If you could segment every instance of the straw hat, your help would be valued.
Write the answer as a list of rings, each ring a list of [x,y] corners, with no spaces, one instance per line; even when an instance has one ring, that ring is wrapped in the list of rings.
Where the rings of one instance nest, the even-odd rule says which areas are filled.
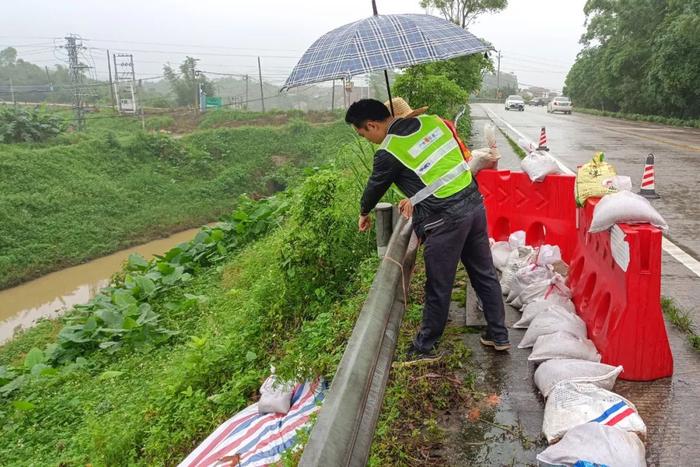
[[[394,113],[394,117],[409,118],[415,117],[424,113],[428,110],[428,106],[421,107],[415,110],[412,109],[409,105],[402,97],[397,97],[390,99],[393,105]],[[387,101],[383,104],[391,111],[391,107],[389,101]]]

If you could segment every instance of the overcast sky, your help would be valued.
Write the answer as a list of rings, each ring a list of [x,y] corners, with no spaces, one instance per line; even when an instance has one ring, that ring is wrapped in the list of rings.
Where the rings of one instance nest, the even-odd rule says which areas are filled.
[[[187,54],[200,58],[199,68],[210,72],[244,74],[257,74],[257,55],[261,56],[264,79],[281,83],[303,52],[323,33],[371,14],[371,0],[270,0],[264,1],[218,0],[121,0],[113,3],[100,0],[3,0],[0,17],[0,48],[16,46],[21,58],[42,65],[60,63],[65,57],[64,51],[53,46],[63,44],[62,37],[69,33],[80,34],[94,63],[97,78],[107,78],[106,51],[133,53],[137,77],[161,76],[163,63],[179,64]],[[489,41],[502,52],[501,70],[516,73],[521,85],[538,85],[560,90],[580,48],[578,41],[584,29],[583,0],[510,0],[508,8],[501,13],[483,16],[469,28],[471,32]],[[424,13],[416,0],[376,0],[380,13]]]

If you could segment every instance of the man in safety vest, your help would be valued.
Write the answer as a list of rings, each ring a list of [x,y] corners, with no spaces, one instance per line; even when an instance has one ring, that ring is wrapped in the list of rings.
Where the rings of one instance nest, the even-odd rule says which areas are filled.
[[[426,271],[425,300],[421,327],[409,351],[410,359],[429,359],[435,357],[435,347],[445,328],[457,266],[461,259],[467,271],[472,285],[482,302],[488,330],[481,337],[482,344],[501,350],[510,349],[501,289],[490,251],[485,212],[481,196],[472,178],[472,174],[457,141],[449,128],[439,117],[432,115],[421,115],[409,118],[393,118],[386,106],[377,100],[363,99],[352,104],[346,114],[345,120],[354,127],[358,134],[373,143],[380,145],[374,156],[373,169],[360,202],[359,231],[367,231],[371,225],[369,214],[393,182],[409,199],[409,203],[403,202],[404,212],[413,210],[413,227],[416,235],[424,241],[424,255]]]

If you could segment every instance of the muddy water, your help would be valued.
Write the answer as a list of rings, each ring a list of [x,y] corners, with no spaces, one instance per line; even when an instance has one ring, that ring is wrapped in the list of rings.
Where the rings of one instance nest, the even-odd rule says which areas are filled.
[[[103,257],[81,265],[55,272],[12,288],[0,291],[0,343],[9,340],[17,329],[30,327],[40,318],[53,318],[77,304],[86,303],[99,292],[102,287],[106,286],[112,274],[119,270],[123,262],[133,253],[138,253],[149,259],[155,254],[161,254],[178,244],[192,239],[200,229],[198,228],[177,233],[169,237],[144,244]]]

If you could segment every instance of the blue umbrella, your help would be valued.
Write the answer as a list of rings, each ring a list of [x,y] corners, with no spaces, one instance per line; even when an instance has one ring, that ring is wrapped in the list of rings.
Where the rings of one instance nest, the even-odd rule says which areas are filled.
[[[399,14],[397,15],[377,15],[345,25],[327,33],[317,40],[304,54],[284,84],[283,90],[304,85],[337,79],[349,79],[354,76],[380,70],[403,68],[423,63],[445,60],[457,57],[483,52],[491,49],[472,34],[449,21],[431,15],[413,14]]]

